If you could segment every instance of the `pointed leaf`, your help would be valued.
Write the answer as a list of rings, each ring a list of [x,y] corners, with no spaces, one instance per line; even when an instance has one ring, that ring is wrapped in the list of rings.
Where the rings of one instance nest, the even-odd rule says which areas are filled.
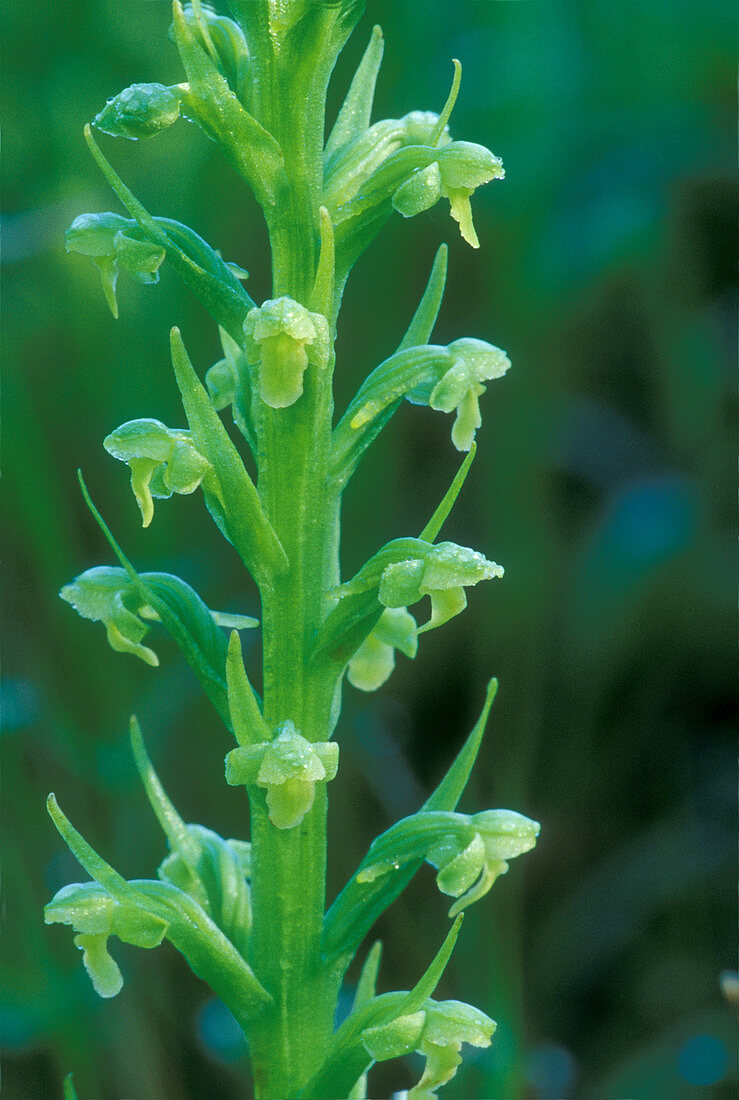
[[[384,51],[384,41],[381,28],[375,24],[369,43],[352,80],[351,84],[326,144],[324,156],[328,168],[335,153],[360,135],[369,127],[376,83]]]
[[[257,744],[271,739],[272,733],[264,719],[254,692],[248,679],[243,662],[240,639],[238,634],[235,630],[230,637],[226,661],[226,678],[228,694],[228,702],[234,735],[239,745]]]

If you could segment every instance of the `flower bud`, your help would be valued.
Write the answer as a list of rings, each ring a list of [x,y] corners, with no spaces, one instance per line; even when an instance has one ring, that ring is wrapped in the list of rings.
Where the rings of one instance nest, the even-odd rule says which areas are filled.
[[[308,742],[296,729],[292,721],[288,720],[278,725],[278,733],[273,741],[238,747],[226,756],[226,781],[231,785],[247,784],[265,788],[270,820],[277,828],[288,829],[298,825],[314,804],[316,782],[328,782],[335,777],[338,767],[339,746],[334,742]]]
[[[386,119],[376,122],[353,141],[338,151],[327,163],[322,200],[330,209],[336,209],[356,197],[372,174],[399,149],[413,145],[426,145],[439,120],[439,116],[433,112],[413,111],[399,119]],[[448,131],[444,131],[438,144],[442,147],[450,141]]]
[[[97,128],[110,135],[135,140],[151,136],[170,126],[179,118],[181,103],[179,90],[157,83],[133,84],[108,101],[103,109],[92,122]]]
[[[126,423],[107,436],[103,442],[105,449],[114,457],[128,464],[131,470],[131,485],[142,515],[144,527],[150,524],[154,510],[153,497],[167,499],[174,493],[185,495],[193,493],[212,469],[207,459],[197,451],[192,443],[190,432],[186,430],[171,430],[155,419],[139,419]]]
[[[288,407],[296,402],[303,392],[303,377],[309,362],[321,368],[327,364],[329,355],[329,333],[327,321],[322,315],[308,312],[303,305],[284,295],[280,298],[265,301],[263,305],[250,310],[244,322],[247,363],[256,370],[256,387],[263,401],[272,408]]]
[[[230,18],[217,14],[205,6],[201,6],[197,14],[192,5],[185,5],[184,10],[184,17],[198,44],[215,60],[217,67],[239,99],[244,102],[249,91],[250,75],[250,60],[247,44],[241,28]]]

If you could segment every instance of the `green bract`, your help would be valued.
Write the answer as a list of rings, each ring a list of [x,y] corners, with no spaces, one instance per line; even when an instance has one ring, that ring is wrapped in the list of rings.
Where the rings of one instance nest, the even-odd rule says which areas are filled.
[[[111,646],[157,666],[159,658],[144,640],[158,622],[179,648],[235,744],[224,760],[230,798],[248,805],[250,839],[226,839],[204,825],[188,822],[172,804],[147,753],[137,720],[131,719],[131,747],[142,784],[165,839],[155,878],[127,881],[98,855],[49,797],[51,820],[92,881],[64,887],[46,907],[46,921],[71,924],[96,990],[106,998],[120,991],[123,978],[106,948],[110,935],[146,949],[168,939],[235,1017],[247,1040],[256,1100],[360,1100],[373,1063],[419,1051],[427,1065],[409,1100],[426,1100],[457,1071],[462,1043],[487,1047],[496,1024],[484,1013],[461,1002],[432,1000],[460,932],[461,914],[411,990],[376,993],[382,945],[369,949],[347,1018],[335,1025],[344,976],[365,937],[426,861],[436,869],[438,888],[453,899],[452,917],[483,896],[512,859],[534,846],[539,824],[513,811],[456,812],[475,761],[498,683],[491,679],[480,716],[448,772],[419,809],[375,838],[355,872],[326,909],[327,786],[338,774],[342,679],[363,691],[379,690],[393,672],[397,652],[414,659],[419,636],[463,611],[468,587],[504,574],[483,552],[439,539],[476,454],[480,395],[511,365],[504,351],[478,338],[431,343],[445,288],[448,248],[438,249],[421,299],[403,334],[388,334],[388,356],[363,378],[349,379],[354,395],[334,418],[335,341],[344,286],[352,266],[396,212],[411,218],[446,197],[465,241],[478,247],[469,198],[477,188],[504,175],[500,159],[484,146],[453,138],[449,128],[462,74],[457,60],[445,105],[372,122],[373,99],[383,54],[383,34],[376,26],[334,121],[326,128],[326,96],[338,55],[361,15],[364,0],[229,0],[230,19],[198,1],[173,2],[170,38],[184,70],[180,84],[135,83],[108,101],[93,122],[99,132],[133,140],[154,135],[184,116],[196,141],[212,141],[260,206],[269,238],[272,282],[256,302],[245,288],[248,241],[239,240],[241,214],[224,212],[224,239],[235,264],[191,228],[150,211],[126,186],[87,125],[84,139],[123,211],[80,215],[67,231],[66,247],[96,263],[114,316],[118,272],[155,284],[164,258],[214,322],[224,354],[208,369],[191,359],[179,327],[170,331],[172,384],[181,399],[185,427],[174,429],[151,417],[128,421],[105,438],[105,449],[130,467],[131,484],[146,528],[158,498],[197,492],[245,574],[246,600],[260,603],[261,645],[243,653],[237,630],[259,624],[246,616],[213,612],[184,580],[167,573],[138,572],[95,507],[81,478],[83,495],[119,564],[88,569],[63,588],[60,596],[86,618],[104,623]],[[402,529],[349,579],[341,578],[341,502],[362,457],[405,400],[454,415],[452,443],[466,457],[419,536]],[[428,595],[432,612],[422,626],[408,610]],[[189,792],[196,798],[200,764],[191,769]],[[207,555],[209,568],[220,573],[220,557]]]

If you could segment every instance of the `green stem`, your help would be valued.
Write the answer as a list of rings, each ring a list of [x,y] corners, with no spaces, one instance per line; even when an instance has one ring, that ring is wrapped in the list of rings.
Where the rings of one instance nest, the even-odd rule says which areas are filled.
[[[330,492],[328,475],[332,421],[331,364],[324,368],[308,367],[302,397],[289,408],[273,409],[256,399],[260,501],[286,551],[290,569],[262,594],[264,718],[271,729],[288,718],[309,741],[328,741],[333,731],[333,701],[336,685],[335,673],[308,663],[309,648],[325,613],[326,594],[338,581],[338,507]],[[248,1036],[258,1098],[290,1097],[317,1071],[332,1033],[337,992],[335,979],[322,964],[320,947],[325,901],[326,834],[326,786],[317,783],[314,806],[297,827],[279,830],[269,820],[263,795],[257,789],[251,801],[253,931],[249,959],[275,1001],[250,1025]],[[288,183],[283,205],[268,218],[273,260],[273,296],[286,294],[308,306],[319,258],[319,194],[314,135],[307,134],[302,118],[286,110],[287,98],[280,96],[282,110],[272,109],[270,121],[284,153]]]

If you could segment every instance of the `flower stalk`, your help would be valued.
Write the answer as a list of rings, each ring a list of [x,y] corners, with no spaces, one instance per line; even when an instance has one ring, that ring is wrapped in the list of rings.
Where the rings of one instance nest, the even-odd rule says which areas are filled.
[[[374,1062],[420,1049],[428,1066],[412,1097],[428,1097],[457,1071],[462,1043],[488,1046],[496,1024],[476,1008],[431,999],[459,931],[460,920],[412,992],[375,994],[379,949],[371,953],[350,1018],[337,1032],[333,1020],[344,972],[372,924],[426,859],[437,868],[439,890],[455,898],[451,916],[484,895],[511,858],[533,847],[539,826],[513,811],[455,812],[479,746],[494,690],[490,689],[480,720],[447,776],[422,808],[375,840],[358,870],[328,911],[325,898],[327,784],[341,774],[337,741],[343,680],[362,691],[377,690],[393,672],[397,652],[412,660],[425,631],[440,627],[466,607],[466,589],[504,571],[477,551],[437,539],[473,459],[484,383],[502,376],[510,365],[504,352],[481,340],[462,338],[445,347],[429,343],[443,294],[447,249],[439,249],[426,292],[395,354],[370,373],[341,417],[333,411],[334,340],[342,290],[354,262],[395,212],[411,218],[446,196],[466,242],[477,247],[469,200],[476,187],[503,175],[499,159],[483,147],[452,139],[449,127],[462,69],[456,61],[452,90],[440,115],[426,110],[371,124],[372,98],[382,56],[382,34],[376,27],[324,149],[325,95],[335,60],[361,14],[361,0],[231,0],[232,18],[174,0],[173,36],[186,76],[180,85],[137,84],[112,99],[94,119],[98,131],[130,140],[147,139],[187,118],[216,143],[259,200],[269,232],[273,285],[260,305],[241,288],[241,272],[189,228],[150,214],[120,179],[87,128],[90,150],[130,217],[108,213],[78,217],[67,235],[67,249],[89,256],[99,267],[107,300],[117,315],[116,278],[122,269],[144,283],[154,283],[167,260],[219,325],[224,355],[201,382],[178,329],[172,330],[171,359],[187,425],[170,429],[155,418],[130,421],[106,436],[105,449],[127,465],[144,526],[155,520],[154,499],[198,492],[222,534],[241,558],[261,597],[263,698],[253,692],[237,633],[255,621],[210,611],[186,582],[161,574],[138,574],[96,513],[121,566],[89,568],[61,593],[85,617],[103,622],[112,646],[156,666],[156,653],[141,641],[156,621],[178,642],[237,744],[226,758],[226,783],[244,788],[249,808],[250,840],[224,840],[205,827],[183,823],[150,764],[137,723],[132,726],[132,752],[169,849],[155,879],[128,883],[103,861],[51,801],[52,819],[94,882],[64,888],[46,908],[46,921],[70,923],[100,995],[114,996],[123,980],[105,945],[111,934],[148,949],[169,937],[236,1015],[248,1042],[257,1098],[366,1096],[366,1073]],[[419,539],[404,531],[342,584],[339,555],[341,498],[362,455],[404,400],[455,414],[452,444],[468,454],[457,478]],[[221,414],[229,409],[257,464],[253,482]],[[428,597],[431,606],[422,623],[407,609]]]

